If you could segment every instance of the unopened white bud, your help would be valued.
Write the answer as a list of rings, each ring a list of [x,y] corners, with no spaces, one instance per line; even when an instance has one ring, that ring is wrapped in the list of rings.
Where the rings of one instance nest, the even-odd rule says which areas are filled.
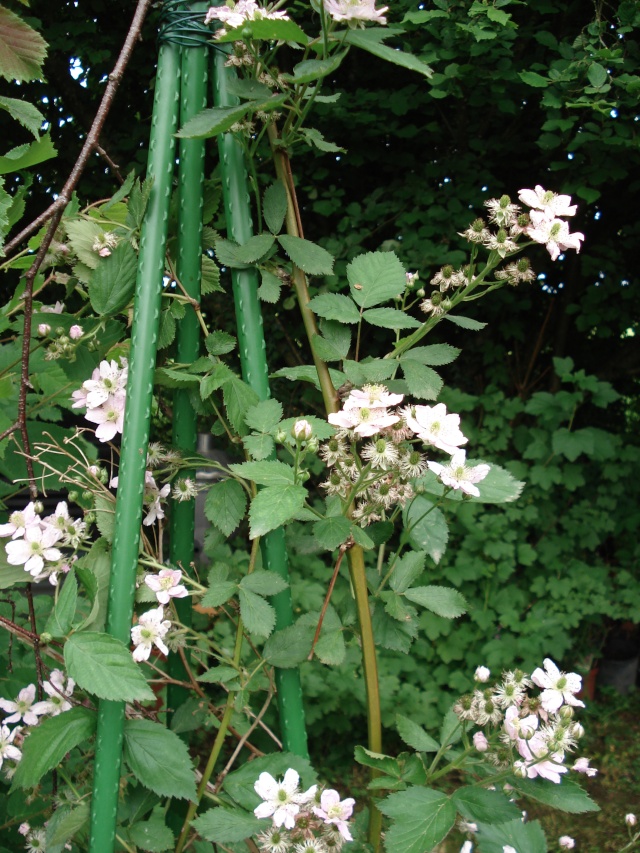
[[[474,678],[477,682],[486,683],[490,677],[491,673],[487,667],[483,666],[480,666],[475,669]]]
[[[83,328],[79,325],[74,325],[70,327],[69,333],[69,337],[73,340],[77,340],[82,337],[84,333]]]
[[[473,739],[473,743],[475,748],[480,752],[484,752],[488,749],[489,745],[487,738],[483,732],[479,731],[474,734]]]
[[[46,323],[40,323],[37,328],[38,334],[41,336],[48,336],[51,331],[51,326]]]
[[[572,837],[568,836],[561,836],[559,839],[559,844],[560,848],[565,849],[575,849],[575,841]]]
[[[637,820],[636,815],[632,813],[629,813],[625,815],[625,822],[627,826],[632,827],[636,825],[637,824]]]
[[[313,436],[313,429],[310,423],[307,420],[301,419],[295,422],[291,431],[292,436],[298,441],[307,441]]]

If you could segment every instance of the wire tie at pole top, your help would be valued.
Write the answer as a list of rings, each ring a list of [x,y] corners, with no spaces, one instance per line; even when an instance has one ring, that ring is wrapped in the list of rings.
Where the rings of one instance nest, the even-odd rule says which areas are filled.
[[[185,47],[205,47],[210,45],[212,31],[204,22],[204,14],[202,10],[196,11],[189,8],[186,0],[165,0],[161,13],[158,40],[159,44],[168,43],[175,44]]]

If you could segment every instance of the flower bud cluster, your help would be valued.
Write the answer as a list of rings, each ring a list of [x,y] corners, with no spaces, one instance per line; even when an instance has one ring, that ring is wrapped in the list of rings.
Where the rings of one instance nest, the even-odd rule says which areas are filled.
[[[341,850],[345,842],[352,840],[348,822],[352,814],[355,801],[351,797],[341,801],[339,792],[329,789],[319,791],[317,784],[303,792],[300,788],[300,777],[294,769],[288,769],[282,780],[277,780],[267,772],[261,773],[253,788],[263,801],[254,811],[255,816],[261,819],[271,818],[273,825],[255,837],[258,847],[267,853],[330,853]]]
[[[584,703],[575,696],[581,690],[581,677],[574,673],[563,673],[548,657],[544,662],[544,668],[536,668],[530,676],[519,669],[503,673],[502,681],[496,685],[464,696],[454,705],[454,710],[460,720],[483,728],[490,726],[490,731],[477,731],[473,737],[474,746],[490,763],[505,767],[511,766],[516,774],[524,778],[542,777],[557,784],[570,769],[593,777],[598,771],[589,766],[589,758],[578,758],[570,768],[567,764],[567,755],[575,750],[584,730],[580,724],[574,721],[574,707],[584,707]],[[486,667],[480,667],[482,677],[475,680],[486,681]],[[536,695],[531,692],[535,686],[541,691]]]
[[[28,503],[24,509],[11,513],[8,522],[0,525],[0,537],[11,537],[5,546],[7,561],[10,565],[22,565],[35,581],[47,578],[53,586],[57,585],[59,573],[67,573],[77,558],[75,554],[65,555],[59,548],[68,546],[75,552],[87,538],[87,523],[70,517],[67,505],[64,501],[58,503],[55,511],[45,518],[41,518],[42,507],[33,502]]]
[[[124,420],[126,386],[128,373],[128,367],[126,358],[120,358],[120,365],[114,360],[104,361],[93,371],[91,379],[84,381],[81,388],[72,393],[73,408],[86,407],[85,417],[89,421],[98,425],[95,431],[96,436],[101,442],[111,441],[118,433],[122,433]]]
[[[415,495],[413,481],[429,468],[449,487],[477,497],[480,493],[475,484],[485,478],[490,468],[486,465],[468,467],[465,461],[465,451],[459,448],[468,441],[461,431],[459,414],[447,413],[445,405],[399,407],[404,395],[390,393],[384,385],[366,385],[361,389],[351,390],[340,412],[329,414],[329,422],[338,428],[335,436],[321,447],[320,455],[331,470],[329,478],[323,485],[329,495],[337,495],[349,505],[354,504],[353,517],[363,526],[384,518],[398,506],[402,506]],[[429,460],[421,450],[425,447],[436,448],[452,456],[448,466]],[[358,441],[371,439],[359,448]]]

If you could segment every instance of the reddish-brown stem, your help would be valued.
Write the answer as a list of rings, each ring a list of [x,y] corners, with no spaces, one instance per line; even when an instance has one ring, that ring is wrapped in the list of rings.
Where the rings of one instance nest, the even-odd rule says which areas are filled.
[[[351,545],[346,543],[340,546],[339,553],[334,569],[332,577],[325,598],[313,640],[310,652],[308,656],[308,660],[313,660],[314,651],[320,635],[323,623],[333,591],[344,555]]]

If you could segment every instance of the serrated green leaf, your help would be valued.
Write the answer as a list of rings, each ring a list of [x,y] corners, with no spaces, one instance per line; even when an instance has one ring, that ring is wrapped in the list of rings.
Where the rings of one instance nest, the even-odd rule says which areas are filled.
[[[196,680],[206,683],[227,683],[232,680],[239,677],[239,671],[233,668],[226,666],[216,666],[197,676]]]
[[[113,541],[115,526],[115,499],[106,497],[105,495],[97,494],[94,500],[94,509],[96,516],[96,525],[101,535],[110,543]]]
[[[456,315],[446,314],[443,318],[462,328],[472,331],[479,331],[485,328],[487,324],[462,315]]]
[[[37,139],[39,138],[39,132],[42,125],[45,120],[43,114],[33,105],[26,101],[4,96],[0,96],[0,108],[8,111],[12,118],[17,121],[24,127]]]
[[[227,381],[223,384],[223,398],[228,418],[235,431],[240,435],[245,435],[248,431],[245,422],[245,417],[249,409],[259,401],[258,395],[249,385],[234,375]]]
[[[436,740],[425,732],[422,727],[405,716],[398,714],[396,716],[396,725],[400,736],[407,745],[419,752],[437,752],[440,746]]]
[[[521,812],[517,805],[513,803],[500,791],[468,786],[464,786],[456,790],[452,795],[452,801],[462,816],[469,821],[498,824],[521,818]]]
[[[444,384],[442,379],[436,371],[429,367],[415,360],[411,359],[411,352],[408,355],[400,359],[402,370],[410,392],[412,396],[428,400],[436,400]]]
[[[258,295],[261,300],[274,305],[279,299],[282,282],[280,278],[274,274],[266,270],[261,270],[261,284],[258,290]]]
[[[312,348],[316,356],[322,360],[327,362],[332,361],[340,361],[347,355],[344,351],[336,346],[330,341],[320,335],[314,334],[311,339]]]
[[[72,626],[77,604],[78,592],[78,586],[74,570],[72,568],[69,573],[65,576],[64,582],[56,604],[47,621],[45,626],[44,631],[55,638],[63,638],[68,634]]]
[[[169,346],[175,338],[176,332],[176,321],[172,313],[170,307],[161,312],[158,332],[157,347],[160,350]]]
[[[314,628],[303,624],[296,623],[272,634],[266,642],[262,652],[264,660],[268,663],[282,669],[297,667],[300,663],[306,659],[310,651],[314,633]]]
[[[396,561],[389,583],[391,588],[398,593],[404,593],[424,570],[427,552],[423,551],[409,551]]]
[[[88,825],[90,817],[90,802],[84,801],[74,808],[63,807],[56,810],[46,824],[46,850],[58,844],[64,844],[71,839],[78,832]]]
[[[187,746],[181,738],[163,725],[147,720],[125,720],[123,758],[127,765],[141,784],[160,796],[166,796],[196,801],[196,792],[194,774]]]
[[[307,491],[303,486],[290,484],[292,485],[272,486],[261,489],[252,500],[249,513],[250,527],[250,535],[253,539],[279,527],[294,517],[304,505],[307,495]]]
[[[209,354],[213,356],[219,356],[233,351],[237,345],[237,341],[235,337],[223,331],[218,330],[208,335],[205,339],[205,346]]]
[[[268,432],[275,428],[282,418],[283,411],[281,403],[274,399],[270,399],[259,402],[248,410],[245,416],[245,422],[250,428],[260,432]]]
[[[561,783],[557,784],[541,778],[531,779],[518,779],[513,781],[513,787],[523,795],[566,813],[577,814],[599,811],[601,809],[578,784],[567,779],[562,779]]]
[[[282,377],[294,382],[301,381],[307,381],[319,388],[319,384],[317,372],[314,365],[301,365],[301,366],[281,368],[272,374],[273,377]],[[334,387],[338,388],[343,384],[346,378],[345,374],[330,367],[329,372]]]
[[[526,71],[522,72],[518,72],[518,75],[524,84],[537,88],[544,88],[548,86],[551,81],[536,72]]]
[[[154,699],[153,691],[149,688],[141,670],[133,660],[131,653],[124,643],[109,635],[95,632],[83,632],[74,634],[68,639],[64,647],[64,658],[68,673],[80,687],[102,699],[130,702],[136,700],[145,701]]]
[[[261,461],[231,464],[229,467],[231,471],[244,479],[251,480],[259,485],[270,486],[293,484],[294,480],[294,469],[289,465],[278,460]]]
[[[399,309],[389,308],[375,308],[363,311],[363,319],[374,326],[391,329],[398,329],[419,328],[422,323]]]
[[[242,263],[252,264],[264,257],[271,249],[275,242],[275,238],[270,234],[259,234],[251,237],[237,248],[236,253],[238,260]]]
[[[70,710],[44,720],[36,727],[32,728],[28,738],[24,742],[22,758],[12,779],[12,789],[35,787],[46,773],[55,768],[74,747],[88,739],[94,734],[97,722],[96,713],[80,706],[76,706]]]
[[[334,320],[343,323],[357,324],[360,320],[360,311],[352,299],[345,295],[325,293],[317,296],[310,300],[309,306],[316,315],[330,320]]]
[[[157,806],[148,820],[135,823],[128,830],[129,839],[137,846],[148,853],[163,853],[168,850],[174,849],[175,841],[172,831],[165,825],[163,806]]]
[[[325,630],[323,625],[323,629],[314,649],[315,656],[324,664],[328,666],[338,666],[342,664],[346,655],[346,646],[343,631],[341,630],[333,631]]]
[[[279,234],[282,228],[287,210],[288,203],[286,191],[284,185],[281,181],[276,181],[267,188],[264,194],[263,201],[263,215],[268,228],[275,235]]]
[[[481,496],[471,498],[472,501],[480,503],[502,503],[515,501],[520,495],[526,483],[517,480],[509,471],[492,463],[489,472],[485,478],[478,483],[478,488]],[[473,466],[482,464],[481,460],[467,460],[467,465]]]
[[[220,283],[220,270],[215,261],[206,255],[202,255],[201,262],[201,291],[202,295],[207,295],[214,292],[223,292],[224,290]]]
[[[113,250],[110,256],[103,259],[93,274],[88,286],[89,297],[93,310],[100,315],[112,315],[124,309],[132,299],[136,281],[138,260],[135,252],[129,242],[121,242]]]
[[[275,625],[276,614],[274,608],[263,598],[259,595],[241,586],[239,593],[240,612],[244,626],[248,632],[254,634],[264,637],[268,637],[272,632]]]
[[[284,250],[293,263],[309,275],[332,275],[335,258],[326,250],[317,244],[302,238],[290,235],[280,235],[277,239]]]
[[[240,588],[257,594],[263,596],[270,596],[275,595],[287,589],[289,585],[280,575],[273,571],[265,570],[255,570],[254,572],[244,577],[240,583]]]
[[[306,83],[321,79],[337,70],[349,51],[341,51],[326,59],[322,60],[304,60],[295,65],[291,75],[287,74],[283,76],[291,83],[298,84]]]
[[[302,29],[292,20],[264,19],[256,19],[254,20],[244,20],[242,29],[246,32],[250,29],[252,39],[268,41],[276,41],[293,42],[299,44],[306,45],[309,39]],[[227,28],[228,31],[225,36],[216,37],[216,42],[232,42],[238,40],[239,35],[238,28]]]
[[[244,517],[247,504],[247,495],[243,487],[236,480],[226,479],[218,483],[214,483],[209,489],[205,501],[204,513],[208,520],[213,524],[226,536],[230,536]]]
[[[456,618],[464,614],[467,610],[467,604],[463,596],[456,589],[430,585],[431,586],[416,587],[406,590],[405,595],[407,599],[426,608],[440,616],[450,619]]]
[[[391,827],[386,834],[385,848],[394,853],[422,853],[433,850],[446,836],[456,821],[456,809],[447,795],[435,790],[419,787],[412,787],[405,791],[391,794],[379,804],[379,809],[394,821]]]
[[[53,144],[49,132],[34,142],[16,147],[3,156],[0,156],[0,175],[11,173],[27,169],[46,161],[56,156],[57,152]]]
[[[87,591],[91,605],[91,610],[84,620],[76,628],[77,632],[92,627],[94,631],[102,631],[106,621],[111,563],[111,557],[106,540],[101,538],[94,543],[88,553],[78,560],[75,567],[78,578]]]
[[[199,393],[202,400],[206,400],[212,393],[220,388],[227,382],[232,381],[235,375],[227,365],[222,362],[212,365],[210,372],[204,376],[200,381]],[[177,378],[175,375],[178,371],[172,371],[172,377]],[[194,378],[187,374],[190,381]],[[186,375],[182,373],[182,378]]]
[[[448,538],[448,527],[444,514],[430,501],[422,495],[417,495],[404,509],[403,514],[405,530],[408,534],[410,543],[414,549],[426,551],[437,564],[440,560],[446,549]]]
[[[390,756],[372,751],[361,746],[356,746],[354,752],[355,759],[359,764],[369,767],[386,774],[394,778],[400,778],[401,774],[401,769],[398,760]]]
[[[253,433],[242,438],[243,444],[247,451],[254,460],[259,461],[263,460],[270,456],[275,450],[275,443],[272,437],[267,434],[259,434]]]
[[[264,829],[264,821],[257,818],[251,813],[237,809],[217,807],[207,811],[193,822],[194,829],[207,840],[218,843],[227,843],[240,842],[247,838],[251,838]]]
[[[416,72],[428,78],[433,75],[433,71],[428,65],[412,54],[384,45],[380,41],[380,37],[376,32],[377,27],[365,30],[355,29],[348,29],[344,35],[345,42],[368,52],[388,62]]]
[[[318,129],[307,127],[303,127],[299,132],[308,144],[325,153],[345,153],[345,149],[325,139],[324,135]]]
[[[215,565],[210,571],[208,575],[208,581],[209,587],[202,599],[200,604],[204,607],[218,607],[224,604],[237,593],[238,586],[235,582],[227,580],[228,570],[225,566]]]
[[[368,362],[357,362],[345,359],[343,365],[344,372],[347,379],[355,385],[358,386],[371,382],[383,382],[391,377],[397,368],[397,362],[392,359],[374,359]]]
[[[229,130],[233,124],[243,119],[251,109],[250,103],[244,103],[238,106],[223,107],[204,109],[186,122],[176,135],[181,138],[204,139]]]
[[[240,78],[229,73],[225,82],[226,89],[230,94],[246,100],[256,100],[269,98],[273,93],[268,86],[254,79]]]
[[[95,241],[102,238],[105,232],[99,224],[91,220],[79,219],[62,220],[72,249],[75,254],[82,263],[94,270],[98,268],[99,264],[107,259],[100,257],[93,247]]]
[[[317,522],[313,526],[313,534],[315,539],[322,548],[330,551],[334,550],[346,541],[350,534],[351,526],[350,520],[343,516],[336,516],[323,519]]]
[[[477,837],[480,853],[503,853],[504,847],[508,845],[518,851],[526,851],[526,853],[547,853],[548,848],[545,836],[541,826],[538,821],[532,821],[525,823],[520,819],[500,824],[478,824],[478,830]]]
[[[358,256],[347,265],[347,275],[350,286],[350,293],[356,304],[366,309],[400,296],[406,288],[406,272],[396,255],[392,252],[370,252]]]
[[[439,366],[448,364],[452,362],[457,358],[461,351],[459,348],[446,344],[436,344],[420,347],[413,347],[407,354],[409,358],[422,364],[432,366]]]
[[[5,7],[0,6],[0,75],[6,79],[26,82],[40,78],[42,74],[42,65],[45,59],[47,51],[47,44],[40,34],[35,30],[20,17]]]

